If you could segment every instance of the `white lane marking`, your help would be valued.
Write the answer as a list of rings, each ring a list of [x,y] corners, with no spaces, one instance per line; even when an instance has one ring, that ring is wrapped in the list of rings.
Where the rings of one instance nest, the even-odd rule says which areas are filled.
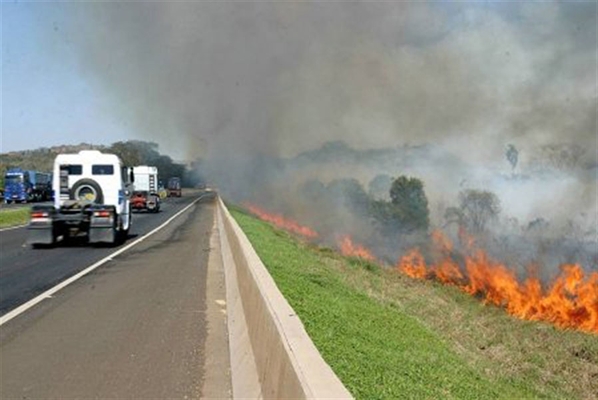
[[[81,278],[124,252],[148,238],[162,229],[180,215],[186,211],[202,199],[205,195],[205,194],[194,200],[194,201],[178,212],[162,224],[148,233],[122,248],[118,250],[62,282],[9,312],[0,318],[0,327],[4,324],[46,299],[50,298],[56,293],[65,287]]]
[[[26,227],[28,225],[26,224],[22,225],[21,225],[5,228],[1,228],[0,231],[1,232],[13,230]]]

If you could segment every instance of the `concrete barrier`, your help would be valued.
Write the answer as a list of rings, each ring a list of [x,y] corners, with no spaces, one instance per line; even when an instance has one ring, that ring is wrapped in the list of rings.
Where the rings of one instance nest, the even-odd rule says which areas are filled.
[[[225,272],[232,382],[234,398],[311,399],[330,399],[353,398],[322,357],[307,334],[300,320],[279,290],[247,238],[219,198],[216,216]]]

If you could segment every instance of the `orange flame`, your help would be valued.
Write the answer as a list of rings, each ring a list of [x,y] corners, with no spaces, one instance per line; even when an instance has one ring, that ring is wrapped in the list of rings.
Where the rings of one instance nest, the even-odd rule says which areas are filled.
[[[249,204],[244,204],[244,207],[250,211],[253,214],[265,221],[271,223],[279,228],[305,237],[311,239],[318,237],[318,233],[311,229],[305,226],[303,226],[292,220],[284,217],[282,215],[269,213],[259,207]]]
[[[342,236],[338,243],[341,252],[344,256],[361,258],[361,259],[369,261],[376,261],[376,259],[368,249],[363,246],[358,244],[354,244],[350,236]]]
[[[559,276],[544,291],[539,279],[533,277],[520,284],[512,269],[489,258],[482,249],[469,248],[471,255],[465,257],[463,271],[451,256],[452,242],[437,230],[433,235],[434,249],[439,260],[435,264],[427,265],[419,249],[412,249],[398,261],[397,268],[408,276],[419,279],[431,278],[456,286],[463,291],[472,295],[481,295],[485,302],[504,307],[508,313],[522,319],[550,322],[562,328],[574,328],[598,334],[598,272],[593,272],[586,277],[582,268],[578,264],[563,265]],[[470,246],[474,245],[472,240],[465,241]]]

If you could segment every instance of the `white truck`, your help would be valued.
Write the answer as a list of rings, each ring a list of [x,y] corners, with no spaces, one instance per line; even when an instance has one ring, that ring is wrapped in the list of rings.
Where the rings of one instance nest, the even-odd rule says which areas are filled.
[[[131,226],[131,212],[130,197],[133,191],[134,176],[131,168],[125,167],[118,156],[94,151],[81,151],[77,154],[59,154],[54,161],[52,186],[54,194],[54,205],[37,205],[32,207],[31,218],[28,228],[29,234],[28,242],[35,247],[55,244],[60,237],[86,236],[90,243],[106,242],[116,244],[125,240]]]
[[[156,213],[160,211],[160,200],[158,182],[158,168],[154,166],[134,166],[133,171],[135,182],[135,189],[131,198],[132,210],[145,210]]]

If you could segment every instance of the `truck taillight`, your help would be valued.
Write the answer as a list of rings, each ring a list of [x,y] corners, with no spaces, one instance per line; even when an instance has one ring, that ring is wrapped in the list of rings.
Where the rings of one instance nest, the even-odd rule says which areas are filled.
[[[112,216],[111,212],[106,210],[101,210],[99,211],[95,211],[93,214],[94,217],[103,218],[108,218]]]
[[[31,219],[49,218],[49,213],[47,212],[39,211],[35,211],[31,213]]]

